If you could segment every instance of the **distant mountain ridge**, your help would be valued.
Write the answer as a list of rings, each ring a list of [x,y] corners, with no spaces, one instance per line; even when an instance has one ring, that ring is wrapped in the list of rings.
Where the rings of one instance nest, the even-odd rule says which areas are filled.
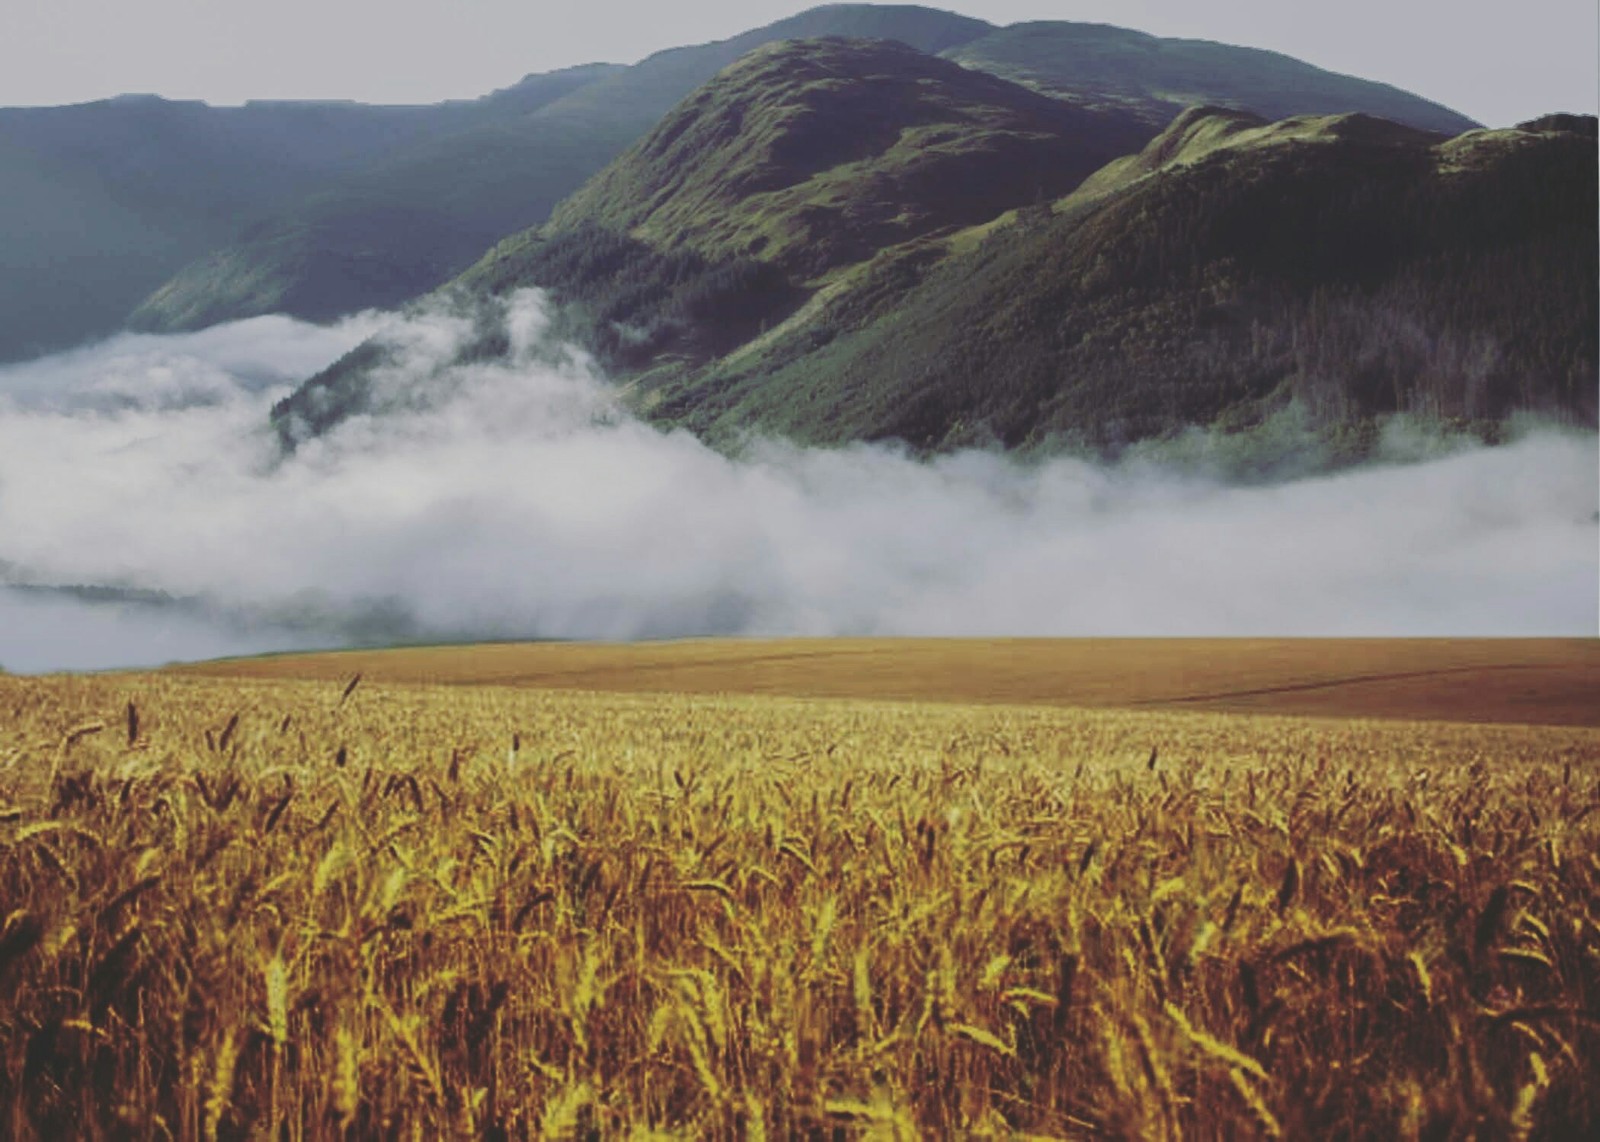
[[[522,115],[610,72],[602,66],[537,76],[478,100],[414,107],[375,107],[352,103],[275,101],[220,108],[147,96],[124,97],[65,107],[0,109],[0,361],[52,350],[119,328],[138,304],[188,262],[232,241],[241,231],[394,154],[419,148],[474,127],[481,129]]]
[[[1272,121],[1300,114],[1362,113],[1453,135],[1482,125],[1457,112],[1394,87],[1329,72],[1280,53],[1201,40],[1164,38],[1110,25],[1037,21],[1011,25],[945,52],[946,57],[1070,101],[1098,106],[1120,106],[1161,127],[1186,106],[1202,103],[1252,111]]]
[[[272,311],[321,321],[366,307],[394,305],[431,289],[466,267],[493,242],[545,220],[558,203],[652,128],[682,98],[752,49],[781,40],[830,36],[885,39],[1024,83],[1081,107],[1133,114],[1152,134],[1178,106],[1175,97],[1250,107],[1268,114],[1352,109],[1446,131],[1468,124],[1433,104],[1382,85],[1336,76],[1271,53],[1167,40],[1091,25],[1037,24],[1005,29],[969,17],[908,5],[829,5],[716,43],[669,49],[629,67],[595,65],[535,76],[488,96],[425,107],[368,107],[351,103],[256,103],[233,109],[137,98],[69,108],[0,110],[0,361],[47,351],[123,325],[169,332]],[[1087,87],[1065,75],[1095,60],[1100,69]],[[1113,64],[1132,69],[1114,84],[1105,78]],[[181,141],[185,130],[201,138],[193,147]]]
[[[683,101],[653,131],[557,209],[548,224],[502,242],[450,287],[456,303],[537,285],[561,302],[562,331],[595,351],[643,415],[731,445],[753,430],[821,444],[894,438],[926,451],[980,444],[1114,448],[1204,424],[1231,433],[1286,417],[1326,438],[1334,455],[1360,456],[1385,415],[1408,413],[1493,435],[1519,409],[1594,424],[1596,203],[1594,118],[1553,116],[1515,130],[1446,135],[1357,113],[1268,119],[1232,108],[1192,107],[1153,137],[1135,110],[1049,101],[1015,85],[879,42],[821,40],[776,44],[753,53]],[[369,345],[310,381],[274,413],[286,445],[375,405],[366,378],[383,351]],[[490,321],[470,357],[494,356],[499,337]],[[963,201],[969,181],[988,196]]]
[[[553,207],[649,129],[679,100],[748,51],[776,40],[840,33],[890,39],[933,53],[979,36],[992,26],[967,17],[911,6],[840,5],[815,9],[724,41],[659,52],[630,67],[618,68],[491,129],[457,134],[401,151],[279,214],[253,232],[191,264],[138,307],[132,318],[136,328],[169,332],[274,311],[320,321],[363,308],[391,306],[429,290],[469,265],[495,240],[543,221]]]

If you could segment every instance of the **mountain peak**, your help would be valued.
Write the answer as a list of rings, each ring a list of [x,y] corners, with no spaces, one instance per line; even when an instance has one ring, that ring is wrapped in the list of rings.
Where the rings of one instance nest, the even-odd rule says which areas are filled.
[[[943,53],[947,57],[1072,101],[1092,105],[1120,105],[1144,115],[1152,125],[1163,125],[1187,104],[1208,103],[1248,109],[1274,121],[1305,113],[1325,114],[1358,111],[1420,128],[1454,134],[1480,125],[1445,107],[1392,86],[1330,72],[1280,53],[1202,40],[1169,39],[1114,26],[1052,21],[1010,25]]]
[[[673,109],[645,138],[555,211],[551,230],[593,223],[663,245],[687,245],[711,256],[756,256],[810,274],[836,266],[881,245],[945,226],[977,223],[1032,197],[1064,194],[1095,167],[1142,142],[1149,132],[1125,114],[1093,114],[895,42],[841,37],[774,42],[743,57]]]

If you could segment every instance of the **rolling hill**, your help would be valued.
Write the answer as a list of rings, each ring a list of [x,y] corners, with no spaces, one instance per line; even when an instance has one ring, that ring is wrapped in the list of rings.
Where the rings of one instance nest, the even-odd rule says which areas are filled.
[[[1189,99],[1257,110],[1269,116],[1358,110],[1432,129],[1460,131],[1476,124],[1434,104],[1383,85],[1331,74],[1279,55],[1222,45],[1172,41],[1086,24],[1036,23],[1003,30],[983,21],[918,6],[843,4],[819,7],[723,41],[665,51],[587,82],[516,119],[403,148],[274,213],[254,228],[191,262],[139,306],[133,321],[140,329],[177,330],[276,310],[318,320],[371,306],[389,306],[424,292],[471,264],[486,247],[510,234],[545,221],[554,206],[647,132],[684,97],[749,51],[784,40],[834,36],[888,40],[1029,85],[1090,110],[1136,116],[1152,135]]]
[[[1103,451],[1203,424],[1231,432],[1283,424],[1321,433],[1333,462],[1365,454],[1386,415],[1409,412],[1494,436],[1508,416],[1530,409],[1593,424],[1595,347],[1595,121],[1570,116],[1453,137],[1354,112],[1273,120],[1230,108],[1191,108],[1155,137],[1135,110],[1063,102],[898,45],[819,39],[757,50],[682,102],[657,128],[556,209],[548,225],[503,241],[451,287],[458,304],[531,285],[548,289],[561,304],[561,331],[580,340],[622,381],[640,413],[731,446],[751,429],[818,444],[895,438],[923,451],[992,443],[1012,448],[1073,444]],[[309,382],[275,413],[286,444],[371,405],[364,378],[382,350],[368,345]],[[502,338],[489,326],[471,354],[493,356]]]
[[[700,639],[635,643],[507,643],[356,650],[216,660],[168,668],[182,675],[267,681],[322,680],[343,686],[358,673],[369,684],[482,686],[623,693],[678,693],[1164,710],[1552,725],[1600,725],[1592,694],[1600,682],[1600,643],[1582,639],[826,639]]]

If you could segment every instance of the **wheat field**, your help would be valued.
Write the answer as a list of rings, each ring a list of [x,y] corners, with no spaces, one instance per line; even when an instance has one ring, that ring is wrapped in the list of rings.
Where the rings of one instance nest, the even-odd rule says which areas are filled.
[[[1560,1138],[1593,1136],[1600,1119],[1600,730],[711,695],[565,693],[342,680],[237,680],[154,674],[0,680],[0,1133],[12,1138]]]
[[[223,678],[344,680],[359,673],[371,681],[489,685],[634,693],[702,693],[1102,708],[1164,708],[1236,713],[1375,717],[1462,722],[1600,726],[1600,639],[975,639],[813,638],[809,639],[696,639],[638,643],[494,643],[273,655],[177,665],[173,672]]]

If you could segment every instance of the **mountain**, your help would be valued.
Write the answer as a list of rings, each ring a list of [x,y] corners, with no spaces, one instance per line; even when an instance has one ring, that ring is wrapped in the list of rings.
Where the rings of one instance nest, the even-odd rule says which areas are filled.
[[[457,281],[466,293],[500,293],[528,284],[550,285],[592,319],[585,332],[608,363],[624,369],[663,357],[702,364],[784,317],[831,276],[901,242],[986,221],[1014,206],[1064,195],[1107,161],[1143,144],[1150,132],[1125,111],[1088,111],[890,41],[826,38],[775,43],[747,54],[673,109],[650,133],[559,207],[545,228],[506,240]],[[327,406],[320,401],[331,385],[326,377],[306,390],[294,409],[314,427],[360,405],[354,388]]]
[[[280,105],[222,109],[145,97],[127,97],[72,107],[0,110],[0,360],[42,352],[118,327],[136,301],[188,259],[231,236],[239,219],[304,193],[320,180],[417,133],[419,126],[407,115],[341,105]]]
[[[1596,120],[1572,117],[1446,138],[1362,116],[1302,117],[1275,123],[1231,110],[1189,110],[1135,158],[1116,161],[1062,200],[967,231],[890,248],[762,337],[699,368],[660,371],[642,387],[651,416],[716,439],[754,429],[818,443],[893,438],[927,450],[990,442],[1020,448],[1068,440],[1103,449],[1200,425],[1244,430],[1291,412],[1339,448],[1361,452],[1383,415],[1406,412],[1477,428],[1487,436],[1518,410],[1534,410],[1593,425],[1596,417]]]
[[[1147,131],[1123,112],[1090,113],[889,41],[832,38],[782,42],[750,53],[678,106],[641,142],[558,207],[547,228],[549,235],[593,225],[629,235],[655,248],[692,249],[709,259],[760,258],[805,279],[930,231],[987,220],[1020,201],[1040,200],[1064,193],[1112,158],[1144,143]]]
[[[441,127],[403,146],[387,149],[258,220],[188,265],[139,304],[128,321],[133,328],[154,332],[192,329],[242,317],[282,311],[308,320],[327,320],[364,308],[396,305],[429,289],[454,272],[478,249],[548,211],[538,187],[551,186],[551,200],[580,182],[615,151],[620,142],[601,133],[552,128],[538,117],[543,109],[624,69],[611,65],[590,65],[527,78],[513,87],[471,103],[438,105],[435,116]]]
[[[545,220],[552,207],[657,123],[679,100],[746,53],[766,43],[809,36],[852,35],[888,39],[934,53],[993,30],[986,22],[915,6],[839,5],[818,8],[727,40],[660,52],[631,67],[613,69],[510,120],[402,149],[274,215],[234,241],[197,258],[138,306],[131,323],[149,331],[176,331],[274,311],[319,321],[364,308],[393,306],[437,286],[472,263],[492,242]]]
[[[38,354],[117,329],[141,300],[187,263],[234,239],[243,228],[390,154],[459,132],[524,115],[606,72],[574,69],[536,77],[482,99],[419,107],[377,107],[335,102],[260,102],[230,109],[137,95],[67,107],[0,109],[0,361]]]
[[[1155,37],[1087,24],[1037,23],[999,29],[983,21],[922,7],[844,4],[824,6],[717,43],[673,49],[605,75],[492,130],[464,133],[396,153],[292,206],[192,262],[138,308],[133,321],[138,328],[173,331],[276,310],[318,320],[370,306],[389,306],[424,292],[463,269],[496,240],[545,221],[554,206],[656,125],[681,99],[748,52],[776,41],[833,36],[889,40],[1030,86],[1086,108],[1136,115],[1152,135],[1188,100],[1245,107],[1270,116],[1359,110],[1450,133],[1476,126],[1459,115],[1388,86],[1331,74],[1275,53]]]
[[[1428,130],[1457,134],[1480,125],[1458,113],[1394,87],[1326,71],[1279,53],[1206,41],[1162,38],[1118,27],[1068,22],[1029,22],[1007,26],[944,52],[946,57],[1068,100],[1092,106],[1117,106],[1136,112],[1159,128],[1188,105],[1207,104],[1249,110],[1273,120],[1296,115],[1359,112]]]
[[[731,445],[752,429],[815,444],[897,438],[922,451],[991,443],[1020,448],[1071,442],[1104,450],[1202,425],[1234,432],[1293,416],[1350,456],[1370,446],[1381,418],[1400,411],[1474,427],[1489,437],[1517,410],[1533,409],[1592,424],[1595,418],[1596,147],[1594,119],[1560,115],[1509,130],[1444,135],[1362,114],[1304,115],[1278,121],[1230,108],[1190,108],[1153,139],[1137,111],[1072,104],[890,44],[822,39],[754,51],[679,105],[658,127],[555,210],[548,225],[504,241],[453,284],[455,303],[539,285],[562,303],[560,332],[581,339],[621,381],[641,414]],[[274,414],[286,445],[372,404],[366,378],[384,350],[368,345],[306,384]],[[471,356],[493,356],[505,342],[489,320]]]

